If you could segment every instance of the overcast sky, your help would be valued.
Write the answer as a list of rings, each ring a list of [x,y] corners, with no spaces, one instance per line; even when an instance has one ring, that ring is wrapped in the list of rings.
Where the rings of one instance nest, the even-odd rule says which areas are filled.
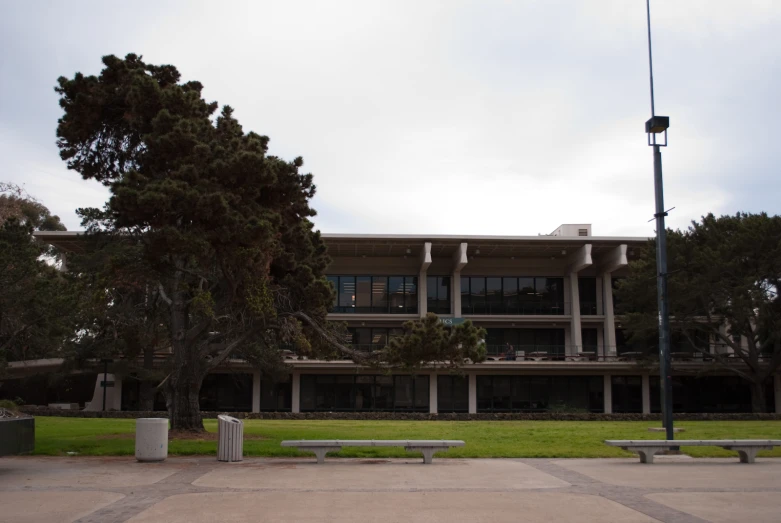
[[[592,223],[594,235],[653,235],[652,149],[646,145],[643,123],[650,116],[645,0],[386,1],[167,2],[162,0],[125,2],[83,1],[56,2],[0,0],[0,181],[16,181],[61,217],[69,229],[79,229],[76,207],[101,206],[108,195],[102,187],[65,168],[54,142],[59,108],[53,87],[59,75],[99,74],[102,55],[138,53],[149,63],[176,65],[184,79],[203,82],[205,99],[232,105],[244,128],[271,137],[271,152],[289,160],[300,154],[317,181],[316,224],[324,232],[536,235],[550,232],[561,223]],[[657,114],[671,116],[670,147],[663,149],[666,207],[675,207],[667,224],[678,228],[706,213],[781,212],[781,110],[781,0],[651,0]]]

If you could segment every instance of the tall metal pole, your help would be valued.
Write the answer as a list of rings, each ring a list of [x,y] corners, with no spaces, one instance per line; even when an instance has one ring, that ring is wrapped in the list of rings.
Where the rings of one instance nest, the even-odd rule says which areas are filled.
[[[667,440],[674,440],[672,400],[670,337],[667,257],[665,215],[663,188],[662,161],[660,145],[656,143],[656,137],[654,133],[653,149],[654,169],[655,204],[657,273],[658,316],[661,407]],[[652,60],[650,7],[650,0],[646,0],[647,6],[647,18],[650,86],[652,118],[649,122],[653,121],[655,117],[654,92]]]

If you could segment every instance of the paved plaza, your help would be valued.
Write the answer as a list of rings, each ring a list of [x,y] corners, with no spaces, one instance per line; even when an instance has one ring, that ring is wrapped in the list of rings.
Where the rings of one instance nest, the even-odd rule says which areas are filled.
[[[781,522],[781,459],[758,459],[754,465],[740,464],[737,459],[693,459],[683,456],[663,456],[653,465],[641,465],[634,459],[435,459],[434,465],[423,465],[421,459],[328,459],[324,465],[316,465],[313,459],[249,459],[241,463],[218,463],[213,457],[169,458],[165,463],[139,464],[132,457],[90,458],[56,458],[16,457],[0,459],[0,523],[75,522],[190,523],[213,522],[415,522],[619,522]]]

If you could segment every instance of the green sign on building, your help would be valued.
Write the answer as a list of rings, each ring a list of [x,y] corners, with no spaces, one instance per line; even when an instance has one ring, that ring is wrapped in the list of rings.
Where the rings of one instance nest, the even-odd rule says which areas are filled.
[[[444,318],[440,317],[439,322],[444,324],[447,326],[451,326],[460,325],[464,323],[466,319],[462,318]]]

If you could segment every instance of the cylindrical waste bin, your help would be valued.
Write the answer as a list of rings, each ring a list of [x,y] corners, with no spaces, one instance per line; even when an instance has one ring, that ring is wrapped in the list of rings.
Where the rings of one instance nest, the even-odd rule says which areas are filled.
[[[233,417],[225,415],[218,415],[218,461],[231,462],[243,461],[243,422]]]
[[[168,446],[168,428],[169,420],[165,418],[138,418],[136,422],[135,456],[138,461],[145,462],[163,461],[167,458]]]

